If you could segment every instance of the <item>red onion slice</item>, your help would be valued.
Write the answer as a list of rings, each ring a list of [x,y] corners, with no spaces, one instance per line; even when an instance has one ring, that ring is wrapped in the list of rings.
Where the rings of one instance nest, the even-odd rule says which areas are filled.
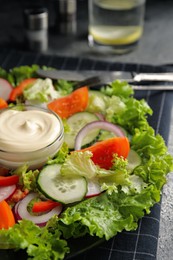
[[[106,121],[94,121],[90,123],[89,123],[82,128],[77,135],[75,141],[75,150],[80,150],[82,145],[82,141],[87,134],[94,129],[98,128],[112,132],[117,136],[119,137],[123,137],[125,136],[123,132],[118,126]]]
[[[92,197],[97,196],[101,193],[101,187],[99,183],[95,181],[89,180],[88,181],[88,191],[85,197],[88,198]]]
[[[105,121],[104,115],[100,113],[95,113],[95,114],[101,121]]]
[[[16,185],[11,185],[7,186],[1,186],[0,189],[0,202],[7,199],[14,193],[16,189]]]
[[[15,216],[17,220],[26,219],[27,219],[41,226],[45,225],[50,218],[54,215],[58,215],[61,213],[62,209],[62,205],[60,205],[54,208],[50,211],[46,213],[39,216],[35,216],[30,214],[27,209],[27,207],[30,201],[35,198],[38,197],[38,194],[32,193],[30,193],[23,199],[16,204],[15,207],[14,211],[16,216]]]
[[[11,85],[6,79],[0,78],[0,97],[7,101],[9,100],[9,97],[12,90],[13,89]]]

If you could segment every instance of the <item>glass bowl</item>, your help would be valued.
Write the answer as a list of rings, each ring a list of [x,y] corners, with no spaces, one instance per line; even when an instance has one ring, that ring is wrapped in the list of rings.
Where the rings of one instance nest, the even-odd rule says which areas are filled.
[[[45,164],[48,159],[54,157],[61,147],[64,139],[64,131],[63,124],[61,119],[58,115],[51,111],[46,109],[35,106],[21,104],[11,107],[6,108],[0,110],[0,166],[10,169],[15,169],[20,166],[27,164],[30,169],[37,169],[41,167]]]

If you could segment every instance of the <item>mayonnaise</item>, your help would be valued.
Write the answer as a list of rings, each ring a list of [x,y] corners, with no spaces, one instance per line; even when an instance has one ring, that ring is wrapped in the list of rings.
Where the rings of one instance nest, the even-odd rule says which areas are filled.
[[[32,152],[43,148],[53,143],[58,137],[60,135],[61,127],[60,123],[57,117],[53,114],[49,113],[45,111],[41,111],[34,108],[33,110],[21,111],[11,109],[7,110],[0,114],[0,150],[7,152]]]

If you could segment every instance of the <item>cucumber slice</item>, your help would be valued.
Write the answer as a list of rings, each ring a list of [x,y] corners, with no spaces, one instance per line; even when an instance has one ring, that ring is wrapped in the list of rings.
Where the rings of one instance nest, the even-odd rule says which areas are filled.
[[[128,169],[129,173],[133,172],[134,169],[141,164],[142,161],[141,158],[137,153],[137,152],[131,149],[127,158],[128,162],[127,167],[127,171]]]
[[[43,168],[39,173],[37,181],[39,189],[46,197],[64,204],[69,204],[75,202],[81,201],[85,196],[87,192],[87,182],[85,178],[81,176],[74,176],[72,177],[62,176],[60,172],[61,165],[57,164],[52,164],[54,165],[49,165]]]
[[[99,120],[99,119],[95,114],[88,112],[80,112],[73,115],[67,119],[67,123],[70,127],[70,131],[64,135],[64,140],[67,144],[70,149],[74,149],[75,139],[79,131],[87,124],[91,122]],[[82,143],[82,146],[92,143],[96,138],[99,134],[100,130],[99,129],[95,129],[89,133],[84,139]]]

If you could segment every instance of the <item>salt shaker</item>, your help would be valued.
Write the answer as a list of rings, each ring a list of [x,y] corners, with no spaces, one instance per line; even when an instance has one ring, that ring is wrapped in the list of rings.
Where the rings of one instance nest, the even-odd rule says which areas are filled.
[[[76,21],[77,5],[76,0],[57,0],[57,4],[56,23],[56,27],[57,27],[60,34],[66,34],[66,35],[70,34],[74,34],[76,33],[77,25]]]
[[[43,52],[47,50],[48,46],[48,12],[47,8],[41,7],[37,8],[28,8],[24,10],[24,18],[25,32],[25,36],[26,44],[29,49],[33,51]]]

